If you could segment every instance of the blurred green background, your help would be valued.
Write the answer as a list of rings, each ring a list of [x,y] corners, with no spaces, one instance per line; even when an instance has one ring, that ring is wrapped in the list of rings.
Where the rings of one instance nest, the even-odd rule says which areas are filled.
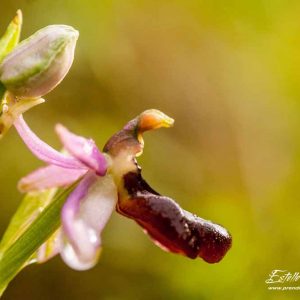
[[[60,122],[79,134],[93,137],[101,148],[109,137],[129,120],[147,108],[157,108],[176,119],[175,128],[150,133],[145,136],[145,153],[139,160],[144,176],[155,189],[177,200],[184,208],[223,225],[233,234],[233,248],[220,264],[210,265],[200,259],[194,260],[164,252],[153,244],[134,222],[115,213],[104,232],[104,251],[98,265],[90,271],[77,272],[70,269],[57,257],[46,264],[30,266],[18,275],[8,288],[3,299],[103,299],[107,300],[128,299],[300,299],[299,291],[269,291],[265,282],[273,268],[300,272],[300,117],[300,2],[295,0],[193,1],[161,1],[41,0],[0,0],[0,29],[2,33],[19,7],[24,11],[23,39],[44,26],[57,23],[73,25],[80,33],[74,65],[63,83],[46,97],[48,102],[25,114],[26,120],[41,137],[59,149],[59,144],[53,130],[55,123]],[[17,180],[42,164],[29,153],[13,129],[1,143],[0,166],[0,232],[2,234],[23,196],[16,189]]]

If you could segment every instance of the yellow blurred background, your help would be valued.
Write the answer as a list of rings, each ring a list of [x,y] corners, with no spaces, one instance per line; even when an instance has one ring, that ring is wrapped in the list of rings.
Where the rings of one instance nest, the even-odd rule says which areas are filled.
[[[212,1],[190,0],[157,1],[51,0],[0,0],[0,29],[2,33],[19,7],[24,13],[23,39],[46,25],[60,23],[74,26],[80,33],[74,65],[63,83],[46,97],[46,103],[26,113],[25,118],[40,137],[59,149],[60,145],[53,131],[56,122],[62,123],[78,134],[93,137],[101,148],[109,137],[129,120],[148,108],[158,108],[177,120],[174,128],[146,134],[144,155],[139,159],[145,178],[156,190],[177,200],[183,208],[221,224],[229,230],[233,237],[233,248],[219,264],[210,265],[199,259],[193,260],[167,253],[156,247],[134,222],[115,213],[105,230],[103,238],[104,249],[98,265],[90,271],[78,272],[69,269],[58,257],[43,265],[30,266],[18,275],[8,288],[3,299],[74,299],[102,299],[106,300],[149,299],[195,300],[208,299],[299,299],[300,291],[268,291],[265,281],[272,270],[279,269],[300,272],[300,72],[300,2],[277,0]],[[27,150],[13,129],[1,142],[0,167],[0,233],[2,234],[22,198],[16,188],[17,180],[42,164]]]

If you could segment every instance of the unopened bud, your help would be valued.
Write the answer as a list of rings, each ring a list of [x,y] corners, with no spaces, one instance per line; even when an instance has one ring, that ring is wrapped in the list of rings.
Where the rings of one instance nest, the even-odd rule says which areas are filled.
[[[78,31],[70,26],[62,25],[51,25],[40,30],[19,44],[3,61],[0,66],[0,80],[6,88],[9,91],[14,95],[21,98],[37,98],[46,94],[56,87],[64,78],[72,65],[76,43],[79,35]]]

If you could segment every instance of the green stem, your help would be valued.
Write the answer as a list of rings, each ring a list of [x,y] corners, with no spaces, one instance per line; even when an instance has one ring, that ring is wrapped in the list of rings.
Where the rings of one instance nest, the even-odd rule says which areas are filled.
[[[9,103],[8,110],[7,112],[1,112],[0,115],[0,139],[4,136],[13,124],[15,120],[17,117],[31,108],[46,101],[42,98],[34,98],[32,99],[23,99],[18,101],[14,103]],[[13,97],[9,92],[4,95],[2,102],[3,104],[3,101]],[[1,111],[3,107],[1,104],[0,109]],[[0,85],[0,89],[1,91],[1,87]]]
[[[23,234],[5,251],[0,259],[0,298],[9,283],[26,264],[35,251],[57,230],[60,225],[60,212],[67,196],[75,188],[76,183],[73,185],[57,194],[57,195],[53,201],[37,218]]]
[[[0,83],[0,103],[1,105],[2,99],[3,97],[6,89],[5,88],[3,84],[2,83],[1,81]]]

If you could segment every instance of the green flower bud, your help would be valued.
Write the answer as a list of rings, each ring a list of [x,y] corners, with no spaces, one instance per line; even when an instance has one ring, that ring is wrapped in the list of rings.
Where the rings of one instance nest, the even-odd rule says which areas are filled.
[[[64,25],[51,25],[40,30],[19,44],[10,54],[6,56],[0,66],[0,80],[9,92],[18,97],[23,98],[38,98],[48,93],[61,82],[71,67],[73,60],[75,47],[79,34],[74,28]]]

